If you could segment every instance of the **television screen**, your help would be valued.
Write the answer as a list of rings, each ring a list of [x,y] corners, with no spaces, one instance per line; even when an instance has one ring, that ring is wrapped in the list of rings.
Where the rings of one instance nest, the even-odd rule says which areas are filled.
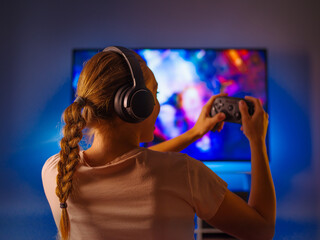
[[[153,72],[158,83],[158,98],[161,108],[156,123],[153,142],[141,145],[147,147],[175,137],[185,132],[193,127],[204,105],[212,95],[224,92],[234,97],[254,96],[261,99],[266,110],[267,106],[267,97],[266,50],[262,49],[169,49],[134,49],[142,57]],[[225,123],[222,132],[209,132],[203,137],[186,148],[183,152],[201,161],[250,161],[250,150],[248,141],[240,129],[240,125],[235,123]],[[79,75],[85,61],[92,57],[99,50],[74,50],[73,77],[73,88],[75,92]]]

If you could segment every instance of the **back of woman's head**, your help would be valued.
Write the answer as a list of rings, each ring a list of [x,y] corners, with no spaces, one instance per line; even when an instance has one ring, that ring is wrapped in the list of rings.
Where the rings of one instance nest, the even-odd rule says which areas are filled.
[[[95,125],[98,119],[106,119],[111,120],[115,113],[114,111],[113,104],[114,96],[117,89],[126,84],[132,82],[129,68],[124,59],[119,54],[112,52],[101,52],[97,54],[86,63],[80,75],[77,88],[77,95],[85,99],[87,104],[84,106],[83,115],[89,127]]]
[[[66,202],[72,190],[72,179],[78,163],[80,159],[79,151],[80,151],[79,143],[82,138],[82,132],[85,127],[94,128],[98,128],[104,122],[113,121],[115,114],[113,103],[114,96],[118,88],[124,85],[132,82],[130,71],[128,66],[124,59],[119,54],[112,52],[100,52],[93,56],[84,66],[79,78],[77,89],[77,95],[82,101],[76,101],[66,108],[63,115],[65,123],[63,130],[63,136],[61,143],[60,160],[58,164],[58,169],[56,193],[60,201],[60,206],[62,210],[60,225],[60,231],[62,239],[69,239],[70,225]],[[144,67],[143,60],[137,56],[140,65]]]

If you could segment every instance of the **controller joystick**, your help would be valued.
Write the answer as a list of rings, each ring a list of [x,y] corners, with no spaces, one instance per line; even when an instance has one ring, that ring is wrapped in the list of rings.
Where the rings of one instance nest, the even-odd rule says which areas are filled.
[[[241,113],[240,112],[236,112],[234,115],[235,119],[237,120],[241,120]]]

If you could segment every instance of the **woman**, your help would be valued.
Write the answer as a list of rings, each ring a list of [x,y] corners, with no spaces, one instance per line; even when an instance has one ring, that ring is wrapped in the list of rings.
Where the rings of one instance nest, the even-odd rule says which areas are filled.
[[[245,97],[255,104],[255,112],[253,116],[249,116],[246,104],[242,100],[239,107],[242,115],[242,129],[250,143],[252,158],[252,173],[250,198],[248,204],[228,190],[226,183],[202,163],[184,154],[177,153],[212,129],[219,122],[223,121],[225,117],[222,113],[210,118],[210,109],[215,98],[227,94],[220,94],[212,97],[204,107],[194,127],[180,136],[147,149],[139,147],[139,143],[152,141],[155,122],[160,109],[157,99],[157,83],[152,72],[138,55],[128,49],[111,47],[97,54],[86,63],[81,73],[77,88],[77,99],[64,112],[65,124],[60,153],[49,158],[43,167],[42,176],[45,192],[62,239],[193,239],[194,217],[195,213],[210,224],[240,239],[273,239],[275,223],[275,193],[268,162],[265,141],[268,123],[268,116],[264,111],[259,100],[251,97]],[[138,95],[142,90],[143,100],[138,97],[137,106],[125,106],[126,94],[135,86],[139,86]],[[80,152],[79,143],[82,138],[82,131],[86,128],[94,139],[91,148]],[[223,124],[218,130],[222,130]]]

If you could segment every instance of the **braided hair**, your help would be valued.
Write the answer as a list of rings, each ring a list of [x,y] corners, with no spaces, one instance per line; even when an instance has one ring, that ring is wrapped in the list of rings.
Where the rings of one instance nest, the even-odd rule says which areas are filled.
[[[75,102],[66,109],[64,113],[64,117],[65,125],[63,129],[63,134],[64,136],[61,141],[60,162],[59,160],[58,167],[57,181],[56,194],[60,201],[60,205],[62,212],[60,223],[60,227],[61,235],[62,239],[68,239],[68,235],[70,230],[69,215],[68,216],[67,206],[66,202],[71,192],[72,188],[72,180],[75,170],[80,158],[79,153],[80,149],[79,144],[82,138],[82,130],[86,127],[86,122],[81,113],[82,106],[77,102]]]

